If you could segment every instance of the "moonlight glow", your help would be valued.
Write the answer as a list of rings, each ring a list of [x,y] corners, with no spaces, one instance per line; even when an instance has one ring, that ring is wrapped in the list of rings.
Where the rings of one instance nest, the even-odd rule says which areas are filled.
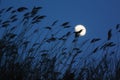
[[[86,33],[86,28],[82,25],[79,25],[75,26],[75,32],[80,32],[78,31],[82,30],[79,34],[79,36],[84,36]]]

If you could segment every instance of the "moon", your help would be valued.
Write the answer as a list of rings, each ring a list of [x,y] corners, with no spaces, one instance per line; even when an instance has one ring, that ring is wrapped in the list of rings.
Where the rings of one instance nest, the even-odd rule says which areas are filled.
[[[85,36],[86,34],[86,30],[85,26],[81,25],[76,25],[75,28],[75,32],[80,32],[78,31],[82,30],[79,34],[79,36]]]

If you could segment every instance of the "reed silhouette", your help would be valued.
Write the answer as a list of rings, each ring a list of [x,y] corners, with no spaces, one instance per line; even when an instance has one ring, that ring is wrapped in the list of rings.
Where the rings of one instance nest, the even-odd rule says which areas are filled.
[[[82,29],[77,32],[75,32],[75,37],[80,37],[80,33],[84,30]]]
[[[119,51],[120,45],[120,34],[119,36],[120,25],[118,24],[114,27],[109,30],[108,29],[107,37],[107,41],[105,36],[105,38],[93,38],[87,39],[81,42],[79,40],[78,34],[77,37],[72,37],[79,33],[77,33],[74,33],[71,29],[72,26],[70,26],[69,22],[60,23],[63,25],[58,26],[58,20],[53,21],[51,25],[47,24],[47,25],[42,27],[39,23],[40,23],[48,16],[38,13],[41,11],[42,7],[33,7],[32,9],[27,7],[20,7],[16,9],[13,7],[8,7],[10,8],[5,8],[0,10],[0,16],[1,14],[0,21],[0,74],[0,80],[120,80],[120,53],[120,49]],[[38,27],[34,26],[38,23]],[[63,31],[67,29],[68,31],[65,32]],[[63,35],[59,32],[64,32]],[[56,28],[58,28],[58,31],[56,31]],[[80,34],[82,30],[79,31]],[[70,39],[72,39],[71,41],[70,43]],[[61,36],[56,36],[59,35]]]

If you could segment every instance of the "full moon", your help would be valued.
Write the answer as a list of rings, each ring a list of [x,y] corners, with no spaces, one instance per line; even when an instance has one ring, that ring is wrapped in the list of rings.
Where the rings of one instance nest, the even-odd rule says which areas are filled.
[[[86,32],[86,28],[82,25],[76,25],[75,28],[75,32],[79,32],[81,29],[81,32],[77,35],[81,36],[85,36]]]

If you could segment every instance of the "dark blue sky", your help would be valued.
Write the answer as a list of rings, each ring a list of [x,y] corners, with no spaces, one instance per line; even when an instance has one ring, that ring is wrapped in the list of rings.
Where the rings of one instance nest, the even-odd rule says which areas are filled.
[[[82,25],[86,26],[87,30],[87,34],[86,37],[104,37],[108,36],[106,34],[109,28],[113,27],[117,24],[120,23],[120,0],[18,0],[2,0],[1,5],[2,8],[12,5],[16,7],[22,6],[26,6],[31,7],[35,5],[42,6],[43,8],[42,13],[46,15],[47,15],[46,22],[49,23],[53,22],[53,21],[58,19],[60,23],[67,21],[69,21],[73,27],[78,24],[82,24]]]
[[[70,21],[73,26],[75,26],[77,24],[82,24],[86,26],[88,32],[87,32],[89,36],[104,36],[104,35],[108,29],[108,28],[113,27],[118,23],[120,23],[120,0],[54,0],[50,1],[50,0],[48,1],[43,1],[42,5],[44,6],[47,15],[53,18],[55,18],[65,21]]]

